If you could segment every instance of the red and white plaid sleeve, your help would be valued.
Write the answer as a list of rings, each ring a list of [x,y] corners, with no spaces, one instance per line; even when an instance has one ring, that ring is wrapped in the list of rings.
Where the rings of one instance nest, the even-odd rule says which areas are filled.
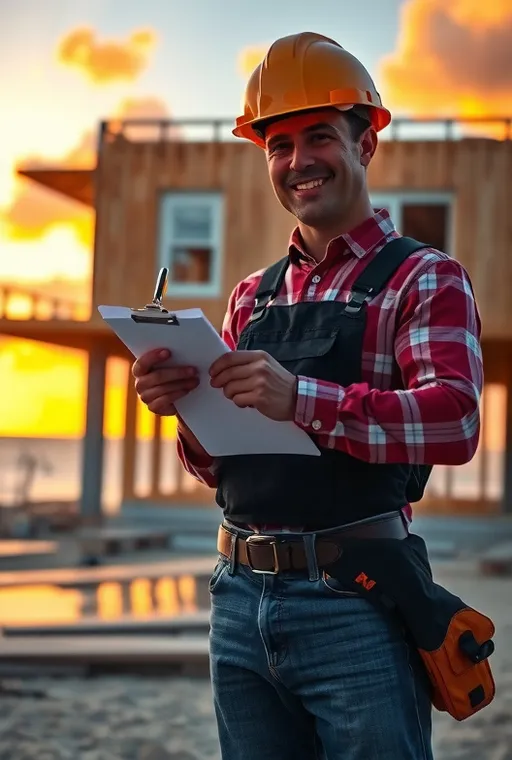
[[[469,461],[477,449],[480,427],[479,402],[483,386],[483,366],[480,342],[481,324],[469,276],[463,267],[455,259],[444,258],[428,263],[410,285],[399,306],[394,347],[394,358],[400,369],[405,390],[377,390],[364,383],[357,383],[346,387],[302,376],[298,377],[298,392],[295,422],[314,435],[319,445],[340,450],[365,461],[375,463],[414,463],[458,465]]]

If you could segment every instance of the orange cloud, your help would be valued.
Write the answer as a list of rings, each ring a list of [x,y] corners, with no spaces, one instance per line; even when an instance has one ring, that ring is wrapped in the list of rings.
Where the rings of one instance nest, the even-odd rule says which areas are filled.
[[[258,45],[250,46],[243,49],[238,56],[237,67],[240,74],[245,77],[249,77],[254,70],[261,62],[264,58],[268,50],[268,46]]]
[[[382,94],[387,106],[396,112],[423,117],[491,117],[512,115],[512,43],[512,0],[494,0],[490,3],[482,3],[477,0],[410,0],[402,8],[399,42],[396,50],[381,61]]]
[[[149,96],[141,98],[127,98],[122,100],[111,116],[114,119],[163,119],[170,118],[170,113],[165,102],[158,98]]]
[[[7,235],[11,240],[33,240],[42,237],[56,224],[69,224],[80,243],[91,249],[93,241],[93,212],[77,203],[26,180],[17,180],[14,199],[0,217],[4,224]],[[96,161],[96,130],[90,130],[85,133],[74,148],[59,162],[45,160],[39,156],[22,158],[18,162],[18,166],[37,168],[43,167],[84,169],[93,168]],[[121,101],[112,118],[121,120],[131,118],[168,118],[169,114],[165,103],[157,98],[148,97],[139,99],[133,98]]]
[[[148,58],[156,43],[156,34],[151,30],[140,30],[135,32],[125,41],[98,41],[94,30],[88,27],[83,27],[70,31],[60,42],[57,49],[57,59],[65,65],[79,69],[84,75],[97,84],[106,84],[114,81],[123,80],[134,81],[148,64]]]

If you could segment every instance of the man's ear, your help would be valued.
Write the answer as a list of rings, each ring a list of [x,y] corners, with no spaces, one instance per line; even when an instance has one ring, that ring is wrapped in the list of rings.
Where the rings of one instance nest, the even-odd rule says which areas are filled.
[[[360,162],[362,166],[367,167],[369,164],[376,150],[378,142],[377,133],[373,127],[369,127],[363,134],[360,139],[359,145],[360,153]]]

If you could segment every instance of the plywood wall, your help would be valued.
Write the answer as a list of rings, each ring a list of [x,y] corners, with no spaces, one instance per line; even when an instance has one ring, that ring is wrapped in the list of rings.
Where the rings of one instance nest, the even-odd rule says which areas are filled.
[[[157,210],[159,193],[167,189],[221,190],[225,196],[223,292],[219,299],[179,299],[179,307],[201,306],[216,325],[220,326],[229,294],[237,282],[247,274],[270,263],[284,254],[294,219],[280,206],[269,184],[264,154],[252,145],[236,142],[183,142],[133,143],[119,139],[102,147],[96,181],[97,215],[93,303],[93,314],[98,303],[137,305],[147,302],[153,291],[157,256]],[[454,220],[454,254],[470,271],[483,319],[484,338],[512,338],[512,217],[508,199],[512,185],[512,143],[472,139],[442,142],[381,142],[370,168],[369,183],[373,191],[452,191],[455,195]]]
[[[230,292],[238,281],[253,271],[269,264],[284,253],[293,218],[280,208],[269,186],[264,154],[251,146],[227,143],[190,143],[130,144],[123,141],[107,147],[101,159],[97,181],[97,235],[95,251],[94,303],[112,303],[137,306],[148,301],[153,292],[157,262],[158,206],[159,194],[168,189],[203,190],[219,190],[224,193],[224,237],[222,295],[217,299],[173,299],[173,305],[182,308],[200,306],[216,326],[220,326]]]
[[[369,183],[372,189],[381,191],[408,190],[452,192],[454,196],[453,223],[454,255],[469,271],[474,287],[483,322],[483,334],[486,339],[512,338],[512,217],[509,198],[512,190],[512,141],[503,142],[472,138],[458,141],[434,142],[383,142],[379,147],[369,171]]]

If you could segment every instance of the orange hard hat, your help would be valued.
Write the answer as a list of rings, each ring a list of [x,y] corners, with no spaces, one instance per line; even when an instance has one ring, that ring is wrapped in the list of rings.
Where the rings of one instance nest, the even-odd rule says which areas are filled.
[[[271,46],[264,59],[255,69],[249,79],[245,92],[244,113],[236,119],[235,136],[247,138],[261,147],[265,145],[262,135],[257,129],[258,123],[297,112],[316,108],[335,107],[345,111],[358,105],[367,107],[368,116],[377,132],[383,129],[391,122],[391,114],[383,105],[370,75],[362,63],[334,40],[316,33],[304,32],[277,39]]]

